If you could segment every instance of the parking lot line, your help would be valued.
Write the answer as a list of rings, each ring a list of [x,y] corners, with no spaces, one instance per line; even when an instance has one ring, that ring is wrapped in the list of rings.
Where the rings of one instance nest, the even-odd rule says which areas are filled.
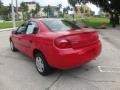
[[[98,70],[101,72],[114,73],[120,73],[120,67],[116,67],[104,66],[98,66]]]

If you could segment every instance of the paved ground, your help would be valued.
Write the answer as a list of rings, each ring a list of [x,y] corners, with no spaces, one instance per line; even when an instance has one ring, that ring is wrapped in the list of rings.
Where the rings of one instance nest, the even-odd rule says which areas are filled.
[[[118,30],[100,30],[101,38],[103,46],[103,50],[101,55],[95,60],[85,65],[75,69],[64,71],[57,71],[51,75],[44,77],[40,75],[39,74],[36,69],[33,61],[29,58],[28,58],[19,52],[14,53],[10,51],[9,45],[8,38],[10,34],[10,31],[8,31],[0,32],[0,90],[120,90],[120,43],[120,31]],[[98,68],[99,65],[99,70]],[[100,71],[101,69],[101,73]]]

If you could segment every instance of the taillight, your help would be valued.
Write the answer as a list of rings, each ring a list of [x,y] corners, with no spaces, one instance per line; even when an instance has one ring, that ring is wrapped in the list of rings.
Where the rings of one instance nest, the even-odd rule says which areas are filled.
[[[67,48],[71,48],[72,47],[70,41],[66,39],[62,38],[59,38],[55,40],[55,45],[59,48],[63,49]]]

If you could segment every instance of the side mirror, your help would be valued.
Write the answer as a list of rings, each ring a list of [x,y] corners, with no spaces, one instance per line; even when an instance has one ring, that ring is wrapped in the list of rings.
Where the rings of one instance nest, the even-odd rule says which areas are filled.
[[[12,31],[12,34],[16,34],[16,31]]]

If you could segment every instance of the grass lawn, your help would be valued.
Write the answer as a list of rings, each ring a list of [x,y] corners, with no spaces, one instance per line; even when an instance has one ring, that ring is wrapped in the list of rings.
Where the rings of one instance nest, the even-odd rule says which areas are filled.
[[[102,25],[108,25],[109,23],[109,19],[107,18],[102,18],[94,17],[90,17],[88,18],[83,18],[85,19],[81,18],[75,18],[76,21],[85,23],[87,25],[90,27],[98,27]],[[10,21],[6,21],[2,23],[0,23],[0,29],[12,28],[12,22]],[[16,25],[17,27],[21,25],[23,22],[24,21],[16,21]],[[65,20],[73,21],[73,18],[65,18]]]
[[[98,27],[102,25],[108,25],[109,23],[109,19],[107,18],[102,18],[94,17],[90,17],[88,18],[83,18],[85,19],[81,18],[75,18],[76,21],[85,23],[87,25],[90,27]],[[65,18],[65,20],[73,21],[72,20],[74,19],[70,18]]]
[[[83,20],[84,23],[91,27],[98,27],[102,25],[108,25],[109,23],[109,19],[105,18],[97,18],[93,17],[95,18],[87,18]]]
[[[6,21],[2,23],[0,23],[0,29],[12,28],[13,26],[11,21]],[[24,21],[16,21],[16,25],[17,27],[21,25],[23,22]]]

